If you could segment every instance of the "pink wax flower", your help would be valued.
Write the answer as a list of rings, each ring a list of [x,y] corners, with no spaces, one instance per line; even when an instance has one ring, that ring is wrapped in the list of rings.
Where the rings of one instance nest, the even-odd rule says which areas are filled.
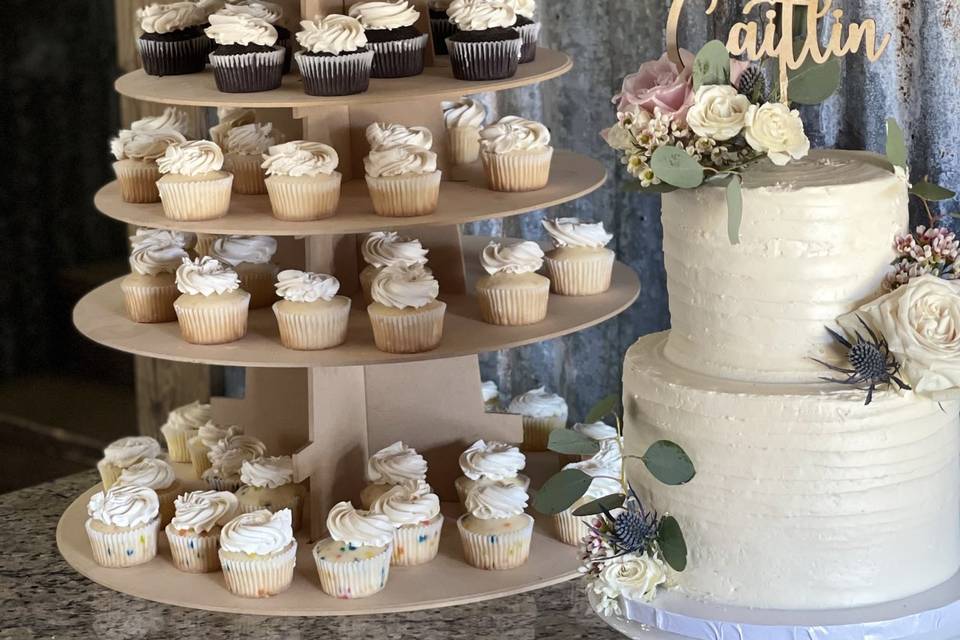
[[[653,115],[658,108],[664,115],[672,115],[677,121],[685,121],[686,113],[693,104],[694,94],[692,83],[692,67],[695,56],[689,51],[681,50],[681,56],[684,66],[682,71],[669,59],[666,53],[657,60],[643,63],[636,73],[626,76],[621,91],[613,99],[619,112],[629,112],[639,108]]]

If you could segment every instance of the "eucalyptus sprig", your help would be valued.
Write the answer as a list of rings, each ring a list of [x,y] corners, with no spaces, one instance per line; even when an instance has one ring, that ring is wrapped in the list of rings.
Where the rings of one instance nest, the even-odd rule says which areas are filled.
[[[886,121],[886,155],[887,159],[893,167],[895,173],[902,173],[905,179],[909,181],[910,172],[909,161],[909,154],[904,133],[896,119],[891,117]],[[909,193],[920,200],[927,214],[931,227],[936,226],[938,219],[933,213],[930,203],[950,200],[958,196],[955,192],[929,181],[929,177],[926,177],[919,182],[911,185]]]

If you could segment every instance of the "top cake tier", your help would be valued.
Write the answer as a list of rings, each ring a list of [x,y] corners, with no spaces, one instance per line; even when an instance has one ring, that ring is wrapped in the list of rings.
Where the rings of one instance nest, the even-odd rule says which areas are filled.
[[[255,93],[222,93],[217,89],[212,71],[186,75],[158,77],[148,75],[141,69],[126,74],[116,81],[115,88],[121,94],[135,99],[164,104],[192,106],[270,108],[311,108],[335,106],[364,105],[452,98],[464,95],[503,90],[535,84],[561,76],[573,67],[572,59],[564,53],[548,49],[539,49],[535,61],[520,66],[515,76],[502,80],[464,82],[451,76],[449,65],[439,61],[436,66],[428,66],[421,75],[406,78],[372,79],[368,92],[354,95],[334,97],[315,97],[304,94],[301,78],[292,74],[285,75],[280,89]]]
[[[884,159],[864,152],[814,151],[808,158],[780,168],[766,162],[748,170],[744,180],[744,206],[740,245],[732,245],[728,239],[725,188],[714,186],[666,194],[663,203],[664,249],[673,329],[664,353],[674,364],[708,375],[736,380],[771,382],[816,382],[824,370],[810,358],[835,359],[825,327],[877,294],[885,270],[894,258],[893,237],[906,229],[908,221],[908,194],[906,182],[894,175]]]

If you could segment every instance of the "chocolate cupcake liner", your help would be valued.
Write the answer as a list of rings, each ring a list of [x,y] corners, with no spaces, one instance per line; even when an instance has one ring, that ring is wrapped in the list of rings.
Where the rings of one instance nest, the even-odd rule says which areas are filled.
[[[502,192],[522,192],[540,190],[548,185],[553,151],[552,147],[539,151],[520,151],[498,154],[482,151],[481,157],[488,182],[488,187],[492,190]]]
[[[128,316],[135,323],[162,323],[176,321],[176,316],[173,304],[180,294],[173,278],[156,278],[156,284],[146,286],[131,283],[127,277],[121,284],[125,309]]]
[[[172,562],[178,570],[188,573],[208,573],[218,571],[221,567],[218,553],[219,545],[219,537],[215,531],[205,535],[200,535],[193,532],[179,533],[172,525],[168,525],[165,530],[171,553]]]
[[[234,192],[243,195],[261,195],[267,193],[265,182],[265,173],[261,166],[262,162],[260,155],[249,155],[234,153],[224,154],[224,170],[234,175],[232,187]]]
[[[467,165],[475,163],[479,160],[480,152],[480,127],[455,127],[447,130],[449,145],[450,161],[455,165]]]
[[[367,176],[366,180],[376,215],[388,217],[411,217],[431,214],[435,211],[438,203],[441,181],[441,171],[436,171],[431,173],[384,177]]]
[[[518,39],[483,42],[462,42],[451,39],[447,40],[454,78],[469,81],[483,81],[504,79],[515,76],[519,64],[522,41]]]
[[[241,263],[234,267],[240,280],[240,287],[250,295],[249,309],[258,309],[270,306],[278,300],[275,286],[276,276],[279,271],[278,266],[271,264],[259,264]]]
[[[207,345],[224,344],[238,340],[246,335],[247,327],[248,308],[250,297],[244,292],[243,296],[211,300],[209,304],[198,305],[183,305],[182,296],[174,304],[179,323],[181,334],[184,340],[192,344]]]
[[[367,46],[375,52],[371,74],[372,78],[396,78],[420,75],[424,69],[424,53],[429,36],[425,33],[415,38],[378,43],[368,42]]]
[[[306,221],[323,219],[335,215],[339,204],[342,176],[339,172],[334,172],[330,175],[310,176],[269,176],[265,181],[274,217],[279,220],[292,221]]]
[[[146,161],[126,159],[113,163],[113,168],[120,187],[122,200],[128,203],[143,204],[160,202],[160,196],[156,182],[160,179],[161,175],[155,161]]]
[[[483,320],[490,324],[502,326],[521,326],[533,324],[540,322],[546,318],[549,300],[549,282],[548,278],[543,278],[542,286],[535,289],[531,288],[522,288],[478,287],[476,292]]]
[[[226,172],[213,172],[208,179],[189,180],[169,179],[165,176],[157,182],[165,216],[170,219],[181,221],[202,221],[223,217],[229,210],[232,186],[234,176]]]
[[[559,295],[570,296],[586,296],[597,295],[605,292],[610,288],[615,254],[611,251],[605,250],[594,256],[584,256],[580,258],[559,260],[548,257],[544,260],[552,286],[552,290]]]
[[[522,45],[519,62],[522,64],[533,62],[536,58],[536,54],[538,45],[538,40],[541,29],[541,22],[536,22],[515,28],[517,28],[521,35]]]
[[[285,348],[296,350],[322,350],[339,346],[346,341],[351,304],[333,305],[314,311],[308,308],[308,304],[282,301],[272,305],[278,322],[281,342]],[[300,312],[296,311],[295,305],[302,305],[304,310]]]
[[[458,27],[449,21],[449,19],[443,19],[431,18],[430,22],[435,55],[449,55],[449,50],[446,40],[458,31]]]
[[[227,588],[234,595],[251,598],[261,598],[273,596],[286,591],[292,583],[296,560],[297,542],[293,540],[287,548],[274,554],[265,556],[250,555],[225,552],[221,547],[219,551],[220,561]]]
[[[157,555],[157,541],[160,524],[160,518],[155,518],[148,523],[135,527],[109,532],[101,531],[92,526],[92,519],[88,519],[85,523],[85,529],[88,535],[94,560],[102,567],[113,568],[121,568],[139,565],[150,561]]]
[[[137,39],[137,46],[142,62],[144,71],[149,75],[156,76],[183,75],[203,72],[207,64],[209,49],[209,39],[203,34],[190,39],[173,41]]]
[[[291,72],[294,58],[294,38],[292,35],[286,38],[277,40],[276,45],[282,47],[284,51],[284,57],[283,61],[282,74],[285,75]]]
[[[420,309],[408,309],[398,314],[392,308],[389,313],[382,313],[378,310],[379,304],[373,303],[368,309],[377,349],[388,353],[407,354],[422,353],[435,349],[442,339],[444,318],[447,304],[437,301]]]
[[[190,438],[196,435],[197,431],[188,429],[181,429],[164,425],[160,429],[167,446],[169,461],[180,463],[190,463],[190,458],[188,443]]]
[[[589,529],[586,522],[586,518],[573,515],[574,507],[571,507],[558,514],[552,516],[552,519],[557,537],[563,543],[575,547],[579,546],[581,542],[589,533]]]
[[[438,555],[440,538],[444,519],[443,514],[439,514],[427,522],[409,525],[404,525],[396,529],[392,549],[391,566],[418,566],[432,561]]]
[[[529,521],[527,527],[521,530],[505,533],[499,533],[494,535],[473,533],[464,527],[463,520],[468,516],[461,516],[457,523],[463,546],[464,555],[467,563],[477,568],[487,570],[503,570],[512,569],[523,565],[529,557],[534,521],[532,517],[526,516]]]
[[[295,56],[302,76],[305,94],[313,96],[335,96],[352,95],[368,91],[375,55],[375,51],[370,50],[337,56],[319,56],[309,55],[298,51]]]
[[[371,558],[346,562],[334,562],[320,557],[317,553],[319,545],[314,547],[313,554],[323,592],[330,596],[342,599],[351,599],[367,597],[379,592],[385,587],[389,574],[391,551],[389,546],[381,553]]]
[[[550,434],[554,431],[566,428],[566,416],[539,417],[523,416],[522,420],[523,430],[523,440],[521,448],[524,452],[536,452],[547,451]]]
[[[209,58],[214,70],[215,81],[219,91],[227,93],[247,93],[273,90],[281,86],[283,73],[283,62],[285,54],[283,47],[275,46],[273,51],[225,55],[210,54]]]

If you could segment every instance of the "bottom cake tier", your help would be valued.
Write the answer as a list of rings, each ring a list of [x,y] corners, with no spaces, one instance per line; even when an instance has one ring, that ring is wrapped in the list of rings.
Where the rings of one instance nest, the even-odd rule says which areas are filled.
[[[864,406],[865,393],[834,386],[744,383],[708,377],[672,364],[662,355],[667,333],[645,336],[627,352],[624,373],[626,455],[640,455],[655,441],[670,440],[679,444],[693,460],[698,474],[687,486],[671,487],[658,483],[640,463],[628,466],[628,478],[646,505],[679,520],[689,549],[689,567],[675,579],[681,590],[692,597],[721,604],[762,609],[811,610],[855,607],[897,600],[931,589],[957,574],[960,561],[960,403],[936,403],[908,394],[880,391],[869,406]]]

